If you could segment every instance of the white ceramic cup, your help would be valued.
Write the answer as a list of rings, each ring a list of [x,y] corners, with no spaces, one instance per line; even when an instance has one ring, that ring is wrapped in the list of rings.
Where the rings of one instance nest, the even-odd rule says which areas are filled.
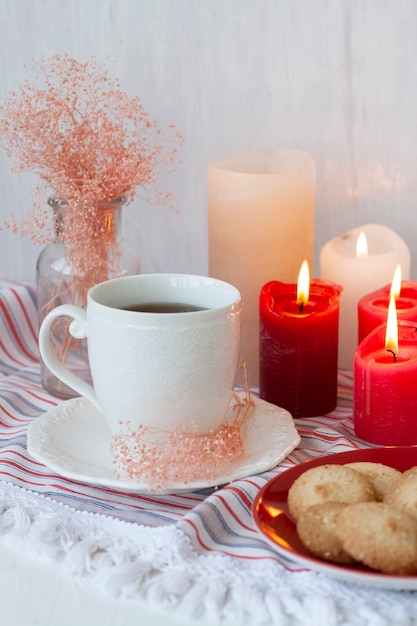
[[[238,365],[240,336],[241,302],[239,291],[228,283],[208,277],[185,274],[161,274],[138,275],[116,278],[94,286],[89,292],[86,310],[73,305],[58,306],[46,316],[40,328],[39,341],[41,355],[49,369],[60,379],[91,402],[103,414],[112,433],[120,432],[120,421],[134,429],[141,425],[172,431],[176,428],[184,428],[197,434],[207,433],[221,425],[231,399]],[[51,324],[61,315],[73,317],[70,327],[71,336],[80,339],[87,337],[89,360],[94,388],[58,361],[51,347],[50,340]],[[132,311],[122,307],[147,303],[179,303],[204,307],[198,311],[169,313]]]

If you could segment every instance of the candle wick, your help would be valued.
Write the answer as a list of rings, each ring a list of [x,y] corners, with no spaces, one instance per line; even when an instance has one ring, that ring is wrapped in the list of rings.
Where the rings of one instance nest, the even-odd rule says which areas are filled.
[[[303,313],[304,303],[305,302],[301,302],[299,306],[299,309],[300,313]]]
[[[396,362],[397,356],[393,350],[389,349],[386,350],[389,352],[393,355],[394,361],[395,362]]]

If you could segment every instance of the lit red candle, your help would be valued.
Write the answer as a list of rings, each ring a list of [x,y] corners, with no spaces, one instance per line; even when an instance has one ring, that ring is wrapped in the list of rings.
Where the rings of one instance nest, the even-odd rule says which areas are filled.
[[[326,414],[336,407],[337,392],[337,371],[339,298],[342,288],[332,282],[317,279],[309,280],[308,265],[302,264],[297,284],[288,284],[276,281],[271,281],[263,286],[260,296],[260,396],[267,401],[287,409],[294,417],[303,417]]]
[[[396,302],[397,319],[401,320],[405,320],[417,322],[417,283],[410,281],[401,281],[401,267],[398,266],[391,285],[387,285],[361,298],[358,304],[358,344],[373,330],[378,326],[386,323],[390,295],[394,295]]]
[[[395,298],[391,296],[387,322],[373,330],[359,345],[354,356],[354,428],[357,436],[368,442],[383,445],[417,445],[417,327],[415,322],[397,320],[395,305]]]

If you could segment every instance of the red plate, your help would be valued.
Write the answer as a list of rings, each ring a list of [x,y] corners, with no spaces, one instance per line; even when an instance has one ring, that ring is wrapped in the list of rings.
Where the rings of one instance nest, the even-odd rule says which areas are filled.
[[[386,464],[403,471],[417,464],[417,447],[388,447],[358,450],[322,456],[295,466],[269,481],[259,492],[253,504],[252,512],[256,525],[267,541],[278,554],[283,565],[293,571],[309,569],[323,572],[342,579],[369,585],[399,589],[417,589],[417,575],[395,575],[380,573],[359,565],[340,565],[322,560],[311,555],[303,545],[298,536],[295,523],[288,510],[287,499],[288,491],[295,479],[309,468],[326,464],[342,464],[356,462],[376,462]]]

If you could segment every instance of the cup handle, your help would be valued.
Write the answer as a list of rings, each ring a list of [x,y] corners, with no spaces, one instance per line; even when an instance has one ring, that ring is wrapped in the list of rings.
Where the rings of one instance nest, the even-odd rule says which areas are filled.
[[[48,313],[42,322],[39,333],[39,345],[41,357],[50,370],[62,381],[81,395],[85,397],[100,411],[95,391],[93,387],[82,379],[59,361],[51,347],[50,337],[51,327],[55,319],[61,316],[68,316],[74,318],[69,327],[70,334],[75,338],[80,340],[87,337],[86,312],[85,310],[77,306],[69,304],[64,304],[55,308]]]

